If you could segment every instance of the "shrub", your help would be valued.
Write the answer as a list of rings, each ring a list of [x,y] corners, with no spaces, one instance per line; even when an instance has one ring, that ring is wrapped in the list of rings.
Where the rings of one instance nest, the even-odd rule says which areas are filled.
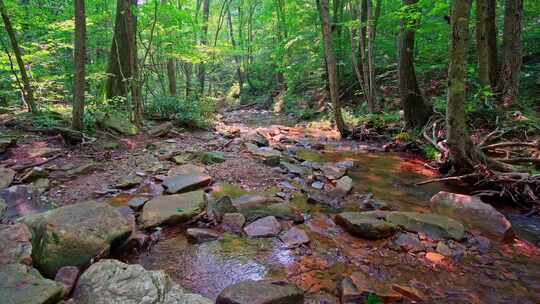
[[[167,119],[174,120],[177,125],[189,128],[207,128],[209,125],[209,121],[215,111],[215,101],[210,99],[199,99],[187,100],[176,97],[167,97],[158,97],[146,107],[146,111],[149,116],[155,119]]]

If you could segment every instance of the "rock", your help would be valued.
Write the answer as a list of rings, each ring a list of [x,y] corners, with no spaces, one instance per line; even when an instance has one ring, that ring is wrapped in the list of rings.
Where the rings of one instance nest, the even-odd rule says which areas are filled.
[[[308,149],[302,148],[301,148],[296,151],[296,158],[297,158],[303,161],[309,161],[313,163],[323,163],[327,161],[325,157],[320,153],[316,151]]]
[[[284,234],[280,236],[281,241],[283,241],[287,247],[288,248],[293,248],[303,244],[309,243],[310,239],[306,232],[302,229],[296,227],[292,227],[291,229]]]
[[[341,203],[342,197],[334,197],[328,194],[319,192],[309,192],[307,195],[308,203],[313,204],[322,204],[327,206],[333,209],[334,210],[338,210],[338,211],[342,209]]]
[[[21,178],[20,181],[22,183],[28,183],[33,181],[39,178],[44,178],[48,176],[48,172],[42,167],[36,166],[27,171]]]
[[[4,217],[7,211],[7,207],[8,207],[4,199],[0,197],[0,219],[1,221]]]
[[[277,155],[270,155],[264,158],[263,159],[263,164],[267,165],[268,166],[275,167],[279,165],[281,160],[281,156]]]
[[[444,243],[442,242],[438,242],[436,248],[436,252],[448,257],[452,256],[453,254],[452,250]]]
[[[17,264],[9,264],[0,267],[0,298],[2,303],[11,304],[47,304],[56,303],[61,300],[63,289],[61,285],[51,280],[46,279],[41,276],[38,271],[25,265]]]
[[[147,202],[140,217],[140,220],[142,227],[147,228],[164,224],[172,224],[185,222],[202,212],[204,205],[204,191],[195,191],[176,195],[170,195],[157,197]]]
[[[274,216],[269,216],[259,219],[243,228],[247,235],[251,237],[272,237],[277,235],[281,230],[281,225]]]
[[[69,296],[75,285],[80,273],[79,268],[74,266],[65,266],[60,268],[57,273],[55,277],[55,281],[59,283],[63,286],[63,293],[64,297]]]
[[[69,176],[76,176],[83,175],[89,173],[94,170],[96,166],[95,163],[92,162],[90,163],[83,164],[74,168],[66,170],[66,175]]]
[[[136,175],[127,175],[129,176],[122,177],[115,186],[115,188],[122,189],[123,189],[131,188],[138,185],[142,182],[143,179],[140,177]]]
[[[350,169],[354,167],[354,162],[352,161],[342,161],[335,164],[335,166],[339,168],[346,169]]]
[[[210,217],[218,222],[222,221],[224,214],[237,212],[237,209],[233,206],[233,202],[229,196],[223,196],[219,199],[217,201],[213,195],[207,195],[207,212]],[[245,217],[244,220],[245,222]]]
[[[247,148],[249,152],[253,154],[255,157],[260,159],[266,164],[272,166],[278,166],[282,156],[281,152],[278,151],[269,147],[263,147],[259,148],[255,145],[247,143],[245,144]]]
[[[37,191],[41,193],[45,191],[49,188],[50,183],[49,179],[45,178],[39,178],[30,184],[30,185],[36,189]]]
[[[311,186],[312,187],[316,189],[321,190],[323,189],[325,184],[322,182],[320,181],[316,181],[312,183]]]
[[[487,238],[479,235],[474,237],[470,240],[471,245],[475,246],[481,253],[485,253],[489,252],[492,248],[492,244],[490,240]]]
[[[186,291],[181,287],[173,282],[163,271],[147,271],[140,265],[128,265],[115,260],[106,259],[98,262],[90,266],[80,277],[73,294],[73,298],[77,304],[111,304],[115,303],[130,304],[156,303],[163,304],[179,304],[183,303],[196,304],[211,304],[212,301],[199,295],[190,293]]]
[[[262,134],[260,132],[256,132],[255,136],[253,136],[250,140],[250,141],[260,147],[267,146],[269,146],[269,142],[267,138]]]
[[[81,267],[88,263],[94,257],[108,254],[112,243],[117,243],[128,237],[131,231],[131,225],[129,220],[121,215],[116,209],[106,204],[93,201],[89,201],[52,210],[44,213],[26,216],[22,219],[31,229],[33,237],[32,241],[33,249],[32,256],[34,264],[45,276],[53,278],[58,270],[64,266],[74,266]]]
[[[113,112],[105,114],[105,116],[98,119],[99,124],[106,128],[117,132],[123,135],[133,136],[138,134],[139,130],[137,126],[132,123],[128,117],[118,112]]]
[[[217,240],[217,239],[221,238],[221,234],[217,231],[212,229],[202,228],[188,228],[186,231],[187,235],[192,239],[199,243]]]
[[[396,226],[383,220],[376,218],[373,213],[347,212],[339,213],[335,218],[335,223],[343,227],[352,234],[359,237],[369,239],[379,239],[391,236],[396,230]]]
[[[268,282],[248,280],[228,286],[219,295],[216,300],[216,304],[300,304],[304,304],[304,294],[302,290],[291,284],[273,284]]]
[[[195,190],[208,186],[211,183],[212,179],[210,176],[203,173],[199,173],[193,172],[194,173],[183,175],[175,175],[171,177],[164,178],[162,185],[166,188],[166,192],[170,194]]]
[[[30,266],[32,265],[32,245],[31,241],[32,237],[31,233],[27,226],[23,224],[5,225],[0,224],[0,266],[10,264],[24,264]]]
[[[16,173],[14,170],[8,168],[2,167],[0,167],[0,190],[1,190],[10,186],[13,181],[14,177]]]
[[[173,128],[173,124],[170,122],[166,122],[164,123],[159,125],[152,128],[153,129],[148,130],[148,135],[150,135],[152,137],[161,137],[167,134]]]
[[[307,175],[307,171],[304,167],[290,163],[285,161],[281,161],[280,164],[281,167],[289,172],[289,173],[302,176],[305,175]]]
[[[191,164],[184,164],[186,165],[182,165],[174,167],[169,170],[168,175],[169,177],[177,175],[185,175],[200,174],[204,174],[205,172],[205,168]]]
[[[432,210],[437,213],[441,214],[460,221],[468,228],[477,229],[487,236],[501,241],[511,235],[511,224],[503,215],[490,205],[482,202],[479,198],[471,196],[446,192],[440,192],[432,197],[430,205]]]
[[[5,153],[8,148],[13,145],[17,142],[17,138],[16,137],[6,136],[0,136],[0,154]]]
[[[332,164],[326,164],[322,166],[321,170],[322,172],[328,179],[333,180],[339,179],[345,175],[346,171],[347,170],[336,166]]]
[[[251,194],[247,194],[239,197],[235,199],[233,199],[232,204],[236,209],[240,211],[248,209],[258,208],[281,202],[283,201],[277,198],[263,195]]]
[[[128,201],[127,205],[133,210],[137,212],[138,211],[142,210],[142,209],[146,203],[147,202],[151,199],[147,197],[136,197]]]
[[[425,250],[425,246],[421,242],[416,234],[406,233],[400,233],[396,240],[394,242],[395,245],[401,250],[408,252],[413,252],[413,253]]]
[[[239,213],[227,213],[223,215],[222,220],[222,226],[225,231],[231,232],[236,234],[240,234],[242,233],[242,229],[246,221],[246,220],[243,214]]]
[[[127,240],[121,245],[119,247],[117,251],[118,252],[124,253],[137,252],[136,250],[143,248],[147,248],[151,240],[151,236],[149,236],[143,233],[137,232],[131,234]]]
[[[40,190],[30,185],[15,185],[0,191],[0,198],[2,198],[7,207],[5,208],[4,217],[8,219],[14,219],[26,215],[41,212],[47,209],[40,196]]]
[[[200,159],[202,163],[206,165],[210,165],[225,162],[226,158],[225,154],[221,152],[217,152],[213,151],[215,152],[206,152],[201,155]]]
[[[370,281],[364,273],[356,272],[343,279],[340,288],[341,300],[343,304],[371,303],[367,298],[371,299],[371,295],[376,295],[383,302],[373,302],[376,303],[400,303],[403,297],[389,286],[379,283]]]
[[[426,259],[431,262],[435,264],[437,264],[441,263],[444,259],[445,257],[442,255],[438,253],[434,252],[427,252],[425,256]]]
[[[192,155],[188,154],[181,154],[173,157],[172,159],[176,164],[181,165],[187,164],[193,157]]]
[[[405,297],[409,299],[418,303],[425,303],[427,300],[427,296],[421,291],[415,288],[401,285],[397,284],[393,284],[392,286],[393,290],[401,294]]]
[[[406,230],[414,232],[421,232],[426,234],[432,238],[449,238],[457,240],[460,240],[464,238],[464,228],[462,224],[452,219],[445,216],[429,213],[407,212],[389,212],[386,220],[396,225],[401,226]]]
[[[300,211],[293,206],[289,203],[280,203],[272,204],[256,208],[245,208],[238,211],[245,216],[247,222],[251,222],[260,218],[268,216],[273,216],[282,220],[288,220],[292,221],[296,223],[300,223],[304,221],[304,218]]]
[[[347,176],[344,176],[342,177],[336,181],[336,188],[332,191],[335,191],[341,194],[345,195],[349,193],[352,189],[352,182],[353,182],[351,178]]]

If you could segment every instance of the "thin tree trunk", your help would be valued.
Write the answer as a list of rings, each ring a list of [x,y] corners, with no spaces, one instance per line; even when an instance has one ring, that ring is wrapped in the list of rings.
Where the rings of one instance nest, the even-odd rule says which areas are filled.
[[[374,64],[374,49],[375,27],[375,19],[372,10],[372,0],[367,0],[367,7],[368,25],[367,29],[368,33],[368,37],[367,41],[368,45],[367,55],[368,77],[368,103],[370,111],[374,112],[378,110],[377,97],[377,92],[376,88]]]
[[[486,34],[488,49],[488,68],[490,80],[490,84],[493,90],[496,89],[499,78],[498,48],[497,43],[497,39],[498,33],[496,16],[497,0],[486,0],[487,2]]]
[[[137,4],[137,0],[130,0],[129,12],[127,15],[127,27],[128,47],[130,50],[129,64],[132,72],[131,87],[131,97],[133,105],[133,121],[139,128],[142,124],[143,113],[142,96],[142,82],[139,73],[137,49],[137,17],[132,10],[136,9]],[[143,64],[151,46],[152,41],[149,41],[148,49],[144,57]],[[157,10],[157,2],[156,4],[156,12]],[[153,29],[152,31],[152,38],[153,36]]]
[[[10,39],[12,48],[19,68],[24,89],[22,92],[23,98],[28,107],[30,112],[37,112],[38,110],[37,106],[35,102],[33,90],[28,76],[26,70],[25,64],[22,57],[22,53],[18,44],[15,32],[12,25],[5,6],[3,0],[0,0],[0,13],[2,17],[6,30]]]
[[[193,66],[191,63],[187,63],[187,62],[183,64],[183,68],[185,76],[185,97],[186,99],[190,99],[191,98],[192,90],[191,85],[192,87],[192,74]]]
[[[505,105],[511,105],[516,102],[519,96],[519,90],[520,74],[522,62],[523,44],[522,38],[523,22],[523,0],[506,0],[505,5],[504,28],[503,44],[504,48],[503,65],[501,71],[501,82],[500,86],[502,95],[502,99]]]
[[[205,47],[208,43],[208,25],[210,5],[210,0],[204,0],[203,5],[203,24],[202,29],[201,44]],[[206,73],[206,67],[204,62],[199,65],[198,77],[199,83],[199,95],[204,96],[205,83]]]
[[[234,58],[237,66],[236,71],[237,69],[237,74],[239,86],[239,93],[240,99],[241,99],[244,80],[242,71],[241,66],[241,59],[239,55],[235,55]],[[230,9],[228,9],[227,16],[228,20],[229,32],[231,44],[234,51],[236,48],[236,42],[234,36],[234,31]]]
[[[74,74],[74,88],[72,112],[72,128],[81,132],[84,128],[84,121],[83,123],[85,100],[85,74],[86,52],[86,28],[85,5],[85,0],[75,0],[75,36],[74,65],[75,69]]]
[[[401,21],[401,28],[399,48],[399,84],[401,101],[407,128],[422,128],[428,120],[432,113],[432,109],[425,101],[418,86],[415,72],[414,59],[414,52],[415,34],[417,22],[408,20],[406,18]],[[417,4],[419,0],[403,0],[403,5],[410,7]]]
[[[476,5],[476,42],[477,48],[478,70],[478,76],[480,83],[483,87],[490,85],[489,68],[489,48],[487,36],[488,35],[487,31],[488,7],[487,0],[477,0]]]
[[[176,67],[176,63],[175,59],[169,58],[166,65],[167,71],[168,80],[169,88],[169,92],[170,96],[177,96],[177,86]],[[169,0],[162,0],[162,4],[167,4]]]
[[[339,95],[339,86],[337,76],[336,61],[333,48],[331,26],[329,14],[329,7],[328,0],[320,0],[320,13],[322,22],[324,46],[328,75],[329,90],[334,112],[336,126],[341,135],[344,137],[349,134],[342,116]]]

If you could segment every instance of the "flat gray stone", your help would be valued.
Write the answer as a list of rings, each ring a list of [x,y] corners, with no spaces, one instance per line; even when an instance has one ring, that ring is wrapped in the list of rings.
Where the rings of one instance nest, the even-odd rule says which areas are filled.
[[[244,226],[244,230],[247,235],[251,237],[272,237],[278,235],[281,230],[281,225],[274,216],[268,216],[255,221],[245,227]]]
[[[175,194],[175,193],[191,191],[199,189],[207,186],[211,183],[212,179],[209,175],[194,172],[194,173],[183,175],[177,175],[169,177],[163,180],[162,185],[166,188],[166,192],[170,194]]]
[[[409,231],[416,232],[422,232],[432,238],[452,238],[450,239],[460,240],[464,238],[464,228],[461,223],[443,215],[429,213],[407,212],[389,212],[386,218],[386,220]]]
[[[279,285],[261,281],[255,281],[249,280],[234,284],[229,286],[222,291],[216,300],[216,304],[304,304],[304,294],[302,290],[293,285],[287,284]]]
[[[182,194],[159,196],[147,202],[144,207],[139,220],[143,228],[147,228],[164,224],[169,224],[182,223],[188,221],[195,216],[202,212],[205,204],[204,201],[204,191],[193,191]]]
[[[280,236],[281,241],[289,248],[293,248],[303,244],[309,243],[310,239],[305,230],[301,229],[297,227],[292,227],[292,228],[287,231],[287,232]]]
[[[390,223],[376,217],[376,213],[368,212],[344,212],[339,214],[335,218],[335,222],[339,225],[343,227],[352,234],[359,237],[369,239],[379,239],[388,237],[394,234],[396,227],[394,224]]]

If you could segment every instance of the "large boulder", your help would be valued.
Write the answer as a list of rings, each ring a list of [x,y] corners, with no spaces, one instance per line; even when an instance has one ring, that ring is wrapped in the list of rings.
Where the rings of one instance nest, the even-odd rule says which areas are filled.
[[[393,224],[377,218],[376,213],[370,212],[344,212],[339,214],[335,218],[335,222],[346,229],[350,233],[361,238],[372,239],[379,239],[391,236],[396,230],[396,226]]]
[[[461,223],[448,217],[441,215],[429,213],[407,212],[399,212],[389,212],[386,218],[386,220],[396,225],[400,226],[409,231],[425,233],[432,238],[449,238],[457,240],[463,239],[464,235],[464,228]]]
[[[31,253],[32,255],[31,233],[27,226],[23,224],[9,225],[0,225],[0,265],[13,264],[17,263],[24,264],[31,266],[32,262]]]
[[[64,266],[74,266],[81,267],[87,264],[93,257],[107,255],[112,245],[120,242],[130,234],[132,227],[129,220],[108,204],[91,201],[63,207],[39,214],[26,216],[22,220],[30,227],[33,236],[32,241],[33,249],[32,256],[34,264],[45,276],[53,278],[58,270]]]
[[[0,266],[0,302],[7,304],[51,304],[56,303],[61,300],[63,289],[61,285],[51,280],[43,278],[38,271],[25,265],[17,264],[9,264]]]
[[[117,112],[112,112],[114,113],[109,113],[102,117],[98,118],[98,122],[104,127],[111,130],[115,131],[123,135],[127,135],[131,136],[139,134],[139,129],[136,125],[132,123],[128,117]]]
[[[118,303],[129,304],[211,304],[212,301],[199,295],[187,292],[183,288],[176,284],[162,271],[147,271],[140,265],[131,265],[125,264],[116,260],[106,259],[98,262],[89,267],[80,277],[73,294],[73,298],[77,304],[114,304]]]
[[[437,213],[441,214],[460,221],[468,228],[475,229],[492,238],[502,240],[511,234],[511,224],[503,215],[490,205],[482,202],[479,198],[467,195],[457,194],[442,191],[432,197],[430,205],[432,210]]]
[[[216,304],[300,304],[304,303],[304,296],[303,291],[293,285],[287,284],[273,284],[268,282],[248,280],[235,284],[229,286],[222,291],[216,300]]]
[[[170,224],[186,222],[198,214],[201,213],[204,207],[204,191],[193,191],[187,193],[181,194],[161,196],[155,198],[147,202],[144,207],[140,219],[141,224],[145,228],[147,228],[164,224]]]
[[[0,190],[8,187],[12,182],[16,173],[15,171],[9,168],[1,167],[0,168]]]

